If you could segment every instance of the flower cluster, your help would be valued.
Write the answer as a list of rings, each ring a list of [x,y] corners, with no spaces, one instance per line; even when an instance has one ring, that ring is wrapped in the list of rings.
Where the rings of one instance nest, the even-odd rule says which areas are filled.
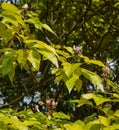
[[[76,54],[81,55],[82,53],[82,49],[83,47],[82,46],[74,45],[73,44],[73,49]]]
[[[57,107],[58,102],[56,102],[54,98],[46,98],[45,104],[43,101],[39,101],[38,103],[40,106],[45,105],[47,107],[48,111],[48,117],[51,118],[53,110]]]

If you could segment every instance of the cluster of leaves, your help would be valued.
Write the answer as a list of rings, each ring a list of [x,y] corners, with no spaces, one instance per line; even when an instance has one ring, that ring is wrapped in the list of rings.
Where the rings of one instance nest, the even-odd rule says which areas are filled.
[[[84,121],[78,120],[74,122],[71,122],[70,117],[70,116],[65,114],[62,112],[53,112],[52,114],[52,118],[50,119],[48,119],[47,114],[44,114],[41,112],[32,113],[34,112],[30,110],[19,111],[21,112],[16,113],[11,109],[5,109],[0,111],[0,129],[9,130],[7,129],[18,130],[30,130],[28,129],[37,130],[95,130],[101,130],[99,129],[107,130],[111,129],[112,130],[119,130],[119,110],[118,110],[114,112],[108,107],[103,107],[105,108],[101,108],[102,111],[105,116],[101,115],[97,116],[96,113],[94,113],[90,116],[85,118]],[[95,95],[91,94],[87,94],[82,96],[83,100],[87,100],[93,97],[96,101],[98,97],[98,101],[101,99],[100,103],[97,102],[96,105],[103,104],[101,103],[110,99],[105,99]],[[80,105],[81,103],[82,98],[79,102]]]
[[[92,115],[88,117],[84,118],[84,121],[78,120],[72,123],[72,115],[71,111],[67,115],[61,112],[54,112],[54,107],[51,114],[51,119],[49,119],[47,114],[44,115],[42,112],[33,113],[30,109],[15,113],[12,109],[4,109],[0,111],[0,129],[16,129],[21,130],[34,129],[45,130],[49,129],[64,130],[91,130],[95,129],[98,130],[102,129],[107,130],[109,129],[114,130],[118,130],[119,126],[119,112],[118,108],[113,108],[119,101],[118,91],[118,87],[116,83],[111,82],[108,78],[109,74],[108,67],[98,60],[88,58],[82,54],[82,47],[78,46],[72,47],[53,44],[51,41],[46,44],[45,42],[38,40],[39,29],[42,33],[44,29],[53,34],[56,38],[58,37],[52,29],[46,24],[42,23],[39,19],[38,13],[30,11],[25,8],[19,9],[14,5],[3,2],[1,5],[0,22],[0,70],[1,90],[2,96],[5,97],[5,101],[6,105],[1,105],[1,107],[12,106],[17,108],[20,100],[22,104],[25,96],[31,96],[36,92],[40,92],[41,96],[41,100],[45,100],[49,96],[54,96],[52,102],[55,101],[59,104],[55,104],[56,110],[62,110],[59,106],[62,99],[69,100],[66,102],[75,106],[71,107],[76,110],[76,106],[80,108],[85,105],[89,108],[93,109]],[[101,75],[97,74],[99,71],[95,72],[94,71],[87,69],[91,66],[95,66],[95,68],[99,68]],[[83,80],[89,83],[88,84],[84,84]],[[79,98],[74,94],[79,93]],[[83,91],[89,87],[89,91]],[[69,98],[64,99],[68,94]],[[46,95],[47,91],[51,94]],[[90,26],[86,23],[87,28]],[[45,112],[48,111],[46,107]],[[71,93],[73,96],[70,98]],[[77,100],[71,100],[75,98]],[[67,108],[65,112],[68,112]],[[45,38],[48,40],[48,37]]]

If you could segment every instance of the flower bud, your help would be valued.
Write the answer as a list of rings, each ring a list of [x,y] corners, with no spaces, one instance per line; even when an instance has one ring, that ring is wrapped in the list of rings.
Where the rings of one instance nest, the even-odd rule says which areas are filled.
[[[28,8],[28,4],[24,4],[24,6],[22,6],[22,9],[27,10]]]

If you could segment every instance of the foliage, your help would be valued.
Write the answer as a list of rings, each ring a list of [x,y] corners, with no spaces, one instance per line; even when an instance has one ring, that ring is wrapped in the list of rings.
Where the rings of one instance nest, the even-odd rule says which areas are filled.
[[[14,129],[23,130],[34,129],[43,130],[47,129],[66,130],[98,130],[102,129],[107,130],[109,129],[114,130],[118,130],[119,114],[119,110],[118,106],[119,98],[118,79],[118,73],[115,77],[115,73],[111,71],[107,63],[112,60],[114,71],[118,69],[118,61],[116,49],[118,48],[118,36],[114,33],[118,31],[116,24],[116,20],[118,20],[116,11],[110,14],[110,11],[104,15],[103,13],[107,10],[107,7],[113,7],[111,11],[118,9],[118,5],[116,1],[109,1],[109,6],[105,5],[108,3],[101,1],[96,1],[92,0],[89,2],[80,1],[83,5],[78,5],[78,1],[62,2],[59,1],[55,3],[56,7],[53,8],[49,7],[50,2],[41,0],[41,2],[37,1],[37,4],[32,2],[32,0],[28,0],[28,5],[21,0],[15,5],[4,2],[1,3],[0,16],[0,92],[2,97],[2,101],[0,108],[9,107],[9,109],[2,109],[0,112],[0,129]],[[43,20],[42,15],[45,14],[45,10],[48,18],[47,20]],[[108,41],[110,44],[108,49],[113,48],[108,52],[106,52]],[[107,19],[105,18],[111,16],[114,20]],[[61,8],[55,12],[53,12],[57,7]],[[62,16],[60,21],[57,14]],[[80,46],[75,42],[80,41]],[[21,7],[22,1],[25,5]],[[67,4],[68,9],[66,10],[65,5]],[[18,110],[28,108],[28,109],[20,111]],[[78,13],[82,12],[79,18]],[[113,36],[110,36],[110,32],[112,32]],[[112,43],[116,46],[114,49]],[[109,38],[113,38],[109,42]],[[59,13],[60,9],[64,11],[60,12]],[[45,22],[49,23],[50,27]],[[110,52],[115,54],[110,55]],[[30,100],[30,103],[25,103]],[[114,83],[110,80],[116,81]],[[35,10],[35,4],[37,5]],[[46,5],[48,10],[46,11]],[[79,30],[77,33],[77,27]],[[38,11],[41,6],[42,8]],[[54,16],[50,18],[49,16]],[[72,12],[73,16],[70,13]],[[63,16],[65,12],[65,16]]]

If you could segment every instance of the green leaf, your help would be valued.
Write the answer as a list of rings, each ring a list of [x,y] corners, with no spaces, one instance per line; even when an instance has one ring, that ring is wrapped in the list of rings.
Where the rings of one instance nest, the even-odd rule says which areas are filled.
[[[27,58],[28,54],[26,53],[27,52],[21,49],[20,49],[16,51],[17,55],[17,60],[21,67],[21,68],[25,67],[25,66],[27,63]]]
[[[119,92],[119,86],[115,83],[114,83],[108,79],[107,80],[107,84],[112,87],[113,90],[117,92]]]
[[[27,120],[23,122],[23,126],[28,126],[37,125],[35,124],[40,125],[42,124],[36,120],[31,120],[27,121]]]
[[[56,78],[55,79],[58,84],[63,78],[64,72],[62,68],[54,68],[51,73],[54,74],[56,74]]]
[[[55,50],[55,49],[50,46],[49,46],[43,42],[36,40],[25,40],[25,42],[29,48],[33,48],[34,49],[41,54],[50,61],[57,67],[58,67],[58,61],[56,56],[58,56]]]
[[[0,59],[1,61],[0,60],[1,64],[0,67],[1,71],[1,75],[3,76],[8,75],[9,78],[11,82],[13,82],[14,74],[15,74],[16,62],[15,63],[16,59],[16,56],[14,52],[13,53],[11,52],[7,52],[3,55],[2,56]]]
[[[74,75],[69,78],[66,78],[68,77],[64,75],[63,79],[68,89],[69,93],[70,93],[74,86],[76,81],[78,80],[79,76],[74,74]]]
[[[105,102],[112,101],[108,98],[105,98],[101,95],[94,95],[93,93],[93,98],[97,106],[103,104]]]
[[[91,126],[92,128],[95,124],[96,125],[95,130],[99,130],[100,130],[100,125],[99,127],[100,121],[98,120],[94,120],[90,122],[89,122],[85,125],[85,129],[83,130],[93,130],[95,129],[91,129]]]
[[[6,24],[6,23],[10,23],[14,25],[14,26],[18,26],[18,22],[16,18],[13,14],[9,14],[8,12],[3,12],[2,14],[3,18],[4,18],[2,22]],[[7,24],[7,26],[8,26],[8,25]]]
[[[17,7],[12,4],[11,4],[4,2],[3,2],[1,6],[2,6],[2,9],[6,10],[8,12],[20,15],[20,13]]]
[[[41,23],[38,17],[35,17],[31,16],[32,17],[24,21],[28,22],[26,23],[30,23],[34,24],[35,28],[42,30],[42,28],[43,28],[54,34],[56,36],[55,32],[46,24]]]
[[[65,63],[62,63],[65,73],[67,76],[68,77],[70,77],[74,72],[74,74],[79,76],[80,74],[80,66],[79,68],[80,64],[79,63],[71,64],[67,62],[63,62]]]
[[[76,79],[75,86],[79,93],[80,89],[81,91],[82,85],[82,80],[78,79],[77,81]]]
[[[0,35],[3,39],[3,41],[4,39],[6,43],[11,39],[13,38],[13,35],[10,30],[6,28],[6,26],[2,23],[0,21]]]
[[[84,125],[82,121],[78,121],[74,123],[69,123],[64,125],[64,128],[67,130],[84,130]]]
[[[87,100],[93,99],[95,102],[97,106],[104,103],[105,102],[112,101],[108,98],[105,98],[101,95],[96,95],[93,93],[86,93],[88,94],[83,94],[82,97],[83,98]]]
[[[64,70],[67,77],[70,77],[72,73],[71,68],[72,70],[72,64],[68,63],[69,62],[64,62],[63,65]]]
[[[40,29],[41,30],[42,29],[42,25],[38,18],[37,17],[34,17],[30,18],[26,20],[25,21],[25,22],[34,24],[34,25],[36,29]]]
[[[42,49],[44,48],[53,53],[57,56],[58,56],[54,48],[53,48],[45,43],[41,41],[35,40],[25,40],[25,42],[26,44],[32,46],[30,47]],[[33,45],[33,43],[34,43],[34,44]]]
[[[8,130],[4,122],[5,121],[0,121],[0,130]]]
[[[89,100],[93,98],[93,94],[91,93],[86,93],[88,94],[84,94],[81,96],[85,99]]]
[[[38,52],[44,56],[44,57],[50,61],[58,68],[59,66],[58,65],[58,61],[56,57],[52,52],[48,51],[45,49],[37,49],[37,53]]]
[[[19,130],[28,130],[28,127],[24,126],[22,122],[20,122],[16,116],[11,116],[9,120],[10,120],[10,122],[13,126]]]
[[[91,63],[99,66],[106,67],[108,66],[105,66],[102,62],[98,60],[95,60],[91,59],[91,60],[87,57],[82,55],[79,57],[83,58],[86,63]]]
[[[1,16],[4,18],[2,22],[6,24],[6,23],[10,23],[14,25],[14,26],[18,26],[20,23],[25,29],[26,27],[24,21],[22,20],[22,16],[17,14],[13,14],[9,12],[5,11],[3,12],[2,12]],[[8,24],[6,25],[9,27],[10,27]]]
[[[114,114],[114,116],[119,117],[119,110],[116,110]]]
[[[74,51],[72,47],[68,47],[64,46],[64,47],[69,53],[74,54]]]
[[[18,26],[20,24],[25,28],[26,28],[25,24],[20,13],[19,9],[15,6],[13,4],[9,4],[5,2],[2,3],[2,8],[3,10],[1,14],[2,17],[4,17],[3,22],[10,23],[11,23],[16,26]]]
[[[27,50],[28,58],[27,56],[28,61],[32,64],[33,68],[34,71],[38,71],[39,70],[41,57],[39,53],[33,50]]]
[[[9,117],[6,116],[2,113],[0,113],[0,120],[4,122],[6,124],[7,124],[11,121],[9,121]]]
[[[70,56],[70,54],[62,50],[56,50],[57,54],[61,55],[66,58],[69,58]]]
[[[56,36],[57,36],[55,32],[46,24],[41,24],[42,28],[46,29],[47,30]]]
[[[81,72],[83,76],[89,80],[90,80],[90,82],[98,87],[98,89],[102,91],[103,93],[104,91],[104,89],[102,84],[102,80],[99,75],[98,75],[95,73],[83,68],[81,68]]]
[[[55,118],[62,119],[66,119],[70,120],[70,116],[65,114],[62,112],[53,112],[52,116]]]
[[[100,123],[107,127],[108,127],[110,122],[109,119],[103,116],[99,116]]]

